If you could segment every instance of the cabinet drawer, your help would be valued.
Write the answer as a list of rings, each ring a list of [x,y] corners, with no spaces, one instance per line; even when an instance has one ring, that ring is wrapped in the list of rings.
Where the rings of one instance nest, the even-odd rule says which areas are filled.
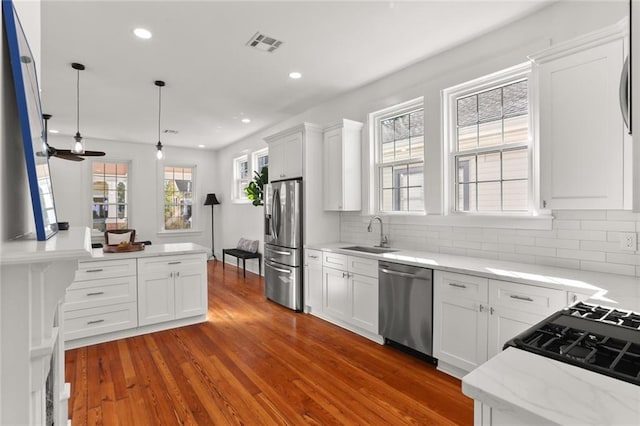
[[[323,260],[322,251],[318,250],[306,249],[304,250],[305,256],[305,265],[311,268],[318,269],[322,268],[322,264]]]
[[[195,268],[200,268],[205,261],[206,263],[206,256],[204,253],[200,255],[162,256],[147,258],[142,258],[138,259],[138,265],[141,273],[156,272],[163,272],[173,270],[179,270]]]
[[[124,277],[110,278],[101,280],[81,281],[74,282],[66,291],[64,309],[66,312],[75,310],[137,301],[137,281],[135,276]]]
[[[566,294],[563,290],[552,289],[516,283],[495,280],[491,280],[489,299],[489,304],[495,307],[499,306],[542,315],[548,315],[560,309],[566,305]]]
[[[323,252],[323,260],[322,262],[323,266],[329,267],[342,270],[347,271],[348,267],[348,257],[349,256],[330,252]]]
[[[487,302],[488,298],[488,286],[489,280],[486,278],[454,273],[434,271],[434,279],[439,297],[459,299],[465,299],[480,302]]]
[[[136,302],[129,302],[127,303],[73,311],[65,313],[64,323],[65,329],[65,341],[102,334],[137,327],[137,306]]]
[[[374,278],[378,278],[378,261],[375,259],[363,258],[355,256],[348,256],[348,271],[355,274],[363,275],[368,276]]]
[[[83,281],[115,277],[132,276],[136,275],[136,259],[119,259],[117,260],[109,260],[80,262],[79,264],[79,268],[76,272],[74,281]]]

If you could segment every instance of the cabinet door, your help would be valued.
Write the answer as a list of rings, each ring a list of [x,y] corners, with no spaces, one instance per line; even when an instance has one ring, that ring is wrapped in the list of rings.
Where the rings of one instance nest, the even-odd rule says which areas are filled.
[[[324,204],[324,209],[330,211],[339,211],[343,209],[343,203],[344,199],[343,192],[343,152],[342,129],[337,128],[324,133],[323,144],[323,182]]]
[[[283,178],[289,179],[293,178],[302,177],[303,173],[303,136],[302,131],[283,138],[284,159],[283,170]]]
[[[174,283],[174,272],[168,269],[165,271],[159,271],[141,272],[138,279],[138,306],[139,324],[140,326],[173,320],[175,318]]]
[[[486,310],[486,305],[467,299],[442,298],[434,304],[434,337],[433,350],[435,358],[466,371],[471,371],[487,360],[487,332],[488,320]]]
[[[348,321],[350,317],[349,312],[349,280],[344,271],[324,267],[323,270],[323,312],[337,319],[347,320]]]
[[[284,146],[281,141],[277,141],[269,144],[269,182],[274,181],[282,179],[284,175]]]
[[[202,258],[199,262],[195,259],[191,262],[187,262],[180,265],[176,270],[174,274],[175,282],[175,318],[177,319],[206,314],[208,305],[207,300],[207,284],[206,261]]]
[[[355,325],[363,329],[377,334],[379,332],[378,327],[378,279],[362,275],[352,274],[350,280],[351,303],[350,316],[350,322]]]
[[[620,39],[544,63],[539,66],[540,84],[540,107],[541,197],[543,208],[558,209],[620,209],[624,207],[624,124],[620,113],[618,96],[620,76],[624,60],[623,41]]]
[[[305,249],[305,288],[304,295],[306,310],[306,312],[313,313],[321,312],[322,308],[322,289],[323,285],[322,258],[322,251]]]
[[[488,359],[496,355],[503,350],[504,344],[509,340],[547,317],[549,315],[543,314],[543,315],[511,309],[503,307],[490,307],[488,334]]]

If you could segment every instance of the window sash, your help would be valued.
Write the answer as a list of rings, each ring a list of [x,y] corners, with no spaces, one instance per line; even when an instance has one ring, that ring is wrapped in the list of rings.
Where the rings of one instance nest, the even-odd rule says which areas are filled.
[[[124,161],[93,161],[92,163],[91,194],[90,192],[91,203],[92,229],[103,232],[109,229],[121,229],[129,227],[129,207],[128,202],[129,194],[129,190],[128,186],[131,166],[129,162]],[[120,196],[119,184],[124,184],[123,193],[123,197]],[[97,184],[102,188],[95,188]],[[123,217],[119,217],[122,210]]]
[[[195,167],[164,166],[163,171],[162,206],[162,221],[164,230],[188,230],[193,229],[194,214],[193,203],[195,195]],[[182,189],[178,182],[182,182]]]

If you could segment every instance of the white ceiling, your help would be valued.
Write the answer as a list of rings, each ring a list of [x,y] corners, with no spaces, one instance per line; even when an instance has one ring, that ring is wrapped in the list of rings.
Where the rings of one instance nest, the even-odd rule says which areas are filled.
[[[75,134],[75,104],[76,71],[71,68],[71,62],[81,62],[87,67],[80,75],[80,130],[84,137],[155,144],[157,140],[158,92],[153,80],[166,80],[163,90],[162,129],[175,129],[179,134],[161,134],[162,144],[195,148],[199,144],[215,149],[239,140],[340,94],[364,85],[434,54],[519,18],[545,5],[548,1],[420,1],[408,2],[368,1],[346,2],[309,1],[285,2],[205,1],[61,1],[43,0],[42,5],[42,111],[53,115],[48,127],[69,135]],[[255,50],[244,45],[256,31],[283,41],[283,45],[273,54]],[[154,34],[151,40],[139,40],[131,31],[137,27],[145,27]],[[290,80],[288,73],[295,70],[304,74],[301,80]],[[250,124],[241,123],[243,116],[252,119]]]

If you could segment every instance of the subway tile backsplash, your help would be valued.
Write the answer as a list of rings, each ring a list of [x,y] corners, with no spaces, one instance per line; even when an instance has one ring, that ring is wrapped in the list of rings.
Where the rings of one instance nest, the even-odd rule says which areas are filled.
[[[587,210],[563,210],[553,212],[553,226],[551,230],[533,230],[431,225],[421,224],[419,217],[413,224],[411,218],[399,220],[384,218],[385,231],[392,247],[510,261],[635,276],[640,276],[640,253],[622,250],[619,243],[621,232],[640,232],[640,213],[623,211]],[[341,241],[375,246],[379,241],[379,228],[376,222],[371,233],[366,230],[370,217],[350,212],[341,214]]]

